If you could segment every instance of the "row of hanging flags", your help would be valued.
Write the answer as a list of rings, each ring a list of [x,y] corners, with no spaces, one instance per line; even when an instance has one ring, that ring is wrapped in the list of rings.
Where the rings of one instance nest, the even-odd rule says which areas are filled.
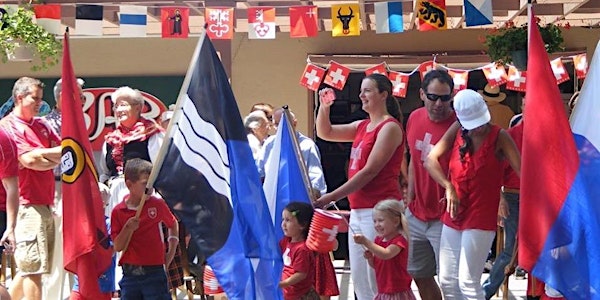
[[[495,86],[506,84],[506,89],[521,92],[526,92],[527,72],[518,70],[515,66],[509,65],[507,72],[505,66],[492,63],[486,65],[475,69],[465,70],[449,68],[437,63],[434,57],[434,60],[423,62],[411,72],[407,73],[394,71],[390,70],[385,62],[367,68],[364,72],[367,76],[371,74],[376,73],[387,75],[393,85],[393,95],[397,97],[405,98],[408,88],[409,77],[416,72],[419,72],[422,80],[425,73],[435,68],[441,68],[447,70],[453,79],[455,92],[466,89],[468,80],[469,72],[478,70],[482,70],[489,84]],[[334,61],[330,61],[328,70],[308,61],[300,79],[300,85],[317,92],[322,83],[342,91],[350,74],[354,70]],[[563,58],[569,58],[573,60],[575,76],[580,79],[585,78],[588,68],[586,53],[576,55],[556,58],[550,62],[557,84],[568,81],[570,77],[563,63]]]
[[[361,28],[359,3],[331,4],[332,36],[337,37],[360,35]],[[447,14],[445,0],[416,0],[417,26],[420,31],[441,30],[447,29]],[[208,7],[204,9],[207,34],[211,39],[232,39],[234,30],[234,7]],[[289,6],[290,26],[290,36],[294,38],[305,37],[315,37],[318,33],[318,6]],[[250,39],[275,39],[275,8],[259,6],[247,8],[248,34]],[[399,33],[404,31],[402,2],[374,2],[376,33]],[[146,37],[147,19],[147,6],[120,5],[119,19],[120,35],[124,37]],[[187,38],[189,33],[189,7],[162,7],[161,12],[162,38]],[[76,5],[76,16],[75,29],[78,35],[87,35],[98,36],[102,34],[103,5]],[[492,24],[492,0],[464,0],[465,20],[467,26],[474,26]],[[61,21],[61,7],[57,3],[47,5],[33,5],[38,23],[54,34],[62,34]]]

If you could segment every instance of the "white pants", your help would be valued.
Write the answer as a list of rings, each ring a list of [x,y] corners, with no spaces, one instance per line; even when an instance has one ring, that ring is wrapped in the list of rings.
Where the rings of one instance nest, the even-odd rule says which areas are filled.
[[[350,215],[350,227],[352,228],[348,234],[348,239],[351,274],[355,293],[359,300],[372,300],[377,293],[377,287],[374,269],[369,266],[367,261],[363,255],[365,250],[362,245],[354,243],[353,234],[362,234],[370,240],[373,241],[376,235],[373,220],[372,209],[352,209]]]
[[[439,277],[441,289],[445,300],[458,299],[485,299],[483,290],[481,284],[481,278],[488,253],[495,235],[495,231],[488,231],[473,229],[459,231],[444,225],[442,229],[440,248]]]

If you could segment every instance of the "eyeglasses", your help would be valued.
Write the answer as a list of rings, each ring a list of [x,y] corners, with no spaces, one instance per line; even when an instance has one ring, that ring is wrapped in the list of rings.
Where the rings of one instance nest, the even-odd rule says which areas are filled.
[[[435,94],[426,93],[426,97],[431,101],[437,101],[438,99],[442,101],[443,102],[447,102],[451,100],[452,98],[452,94],[443,95],[439,95]]]

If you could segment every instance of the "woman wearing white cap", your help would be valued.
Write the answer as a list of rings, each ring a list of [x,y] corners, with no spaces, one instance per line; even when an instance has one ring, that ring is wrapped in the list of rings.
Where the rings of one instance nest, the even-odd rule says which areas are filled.
[[[520,156],[514,142],[508,134],[498,126],[490,124],[490,113],[481,95],[471,90],[461,90],[454,98],[454,108],[459,121],[452,125],[439,142],[432,149],[425,162],[425,166],[433,178],[445,188],[446,211],[442,217],[443,226],[440,247],[439,278],[444,299],[485,299],[480,281],[488,251],[495,235],[504,161],[506,159],[518,174],[520,169]],[[451,151],[448,175],[444,174],[438,160],[446,151]]]

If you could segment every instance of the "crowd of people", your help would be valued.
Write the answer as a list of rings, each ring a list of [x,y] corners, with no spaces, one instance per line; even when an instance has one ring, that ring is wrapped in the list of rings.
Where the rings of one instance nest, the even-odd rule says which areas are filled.
[[[331,124],[330,111],[335,102],[335,92],[328,87],[320,91],[315,127],[317,136],[327,141],[352,143],[347,169],[348,181],[334,189],[328,189],[321,164],[321,154],[315,142],[295,129],[297,121],[291,110],[289,115],[309,177],[312,203],[290,202],[283,211],[281,226],[284,236],[280,243],[284,267],[280,283],[285,299],[327,299],[340,293],[330,255],[311,251],[305,244],[315,208],[331,208],[337,201],[348,199],[350,208],[348,245],[351,275],[357,299],[416,299],[410,287],[412,280],[416,283],[421,299],[490,299],[515,264],[522,120],[506,131],[494,123],[481,91],[463,90],[455,93],[453,78],[445,70],[432,70],[424,75],[419,95],[424,105],[411,113],[404,128],[398,100],[393,96],[391,80],[380,74],[370,74],[362,80],[359,97],[368,118],[345,124]],[[170,291],[183,284],[181,260],[192,267],[203,265],[203,255],[184,243],[185,231],[158,193],[151,194],[139,209],[152,167],[164,138],[164,131],[172,114],[164,113],[162,125],[142,116],[144,99],[140,91],[122,86],[111,95],[116,126],[106,137],[99,166],[100,186],[105,201],[107,224],[115,253],[112,267],[99,279],[103,298],[110,299],[119,289],[121,299],[171,299]],[[60,183],[61,81],[54,86],[56,106],[46,117],[38,117],[43,95],[43,84],[37,79],[24,77],[17,80],[13,89],[14,109],[0,121],[0,179],[0,218],[4,226],[1,240],[5,253],[13,253],[19,271],[9,287],[12,299],[59,299],[66,275],[56,255],[62,244]],[[258,172],[264,179],[284,109],[257,102],[243,121]],[[502,217],[506,233],[504,252],[500,253],[485,284],[480,283],[488,253],[496,233],[498,216]],[[70,278],[71,299],[89,299],[78,293],[77,278]],[[0,289],[0,298],[8,297],[5,290]],[[78,79],[80,92],[85,81]],[[404,192],[401,185],[404,180],[408,185]],[[42,280],[44,273],[53,279]]]

